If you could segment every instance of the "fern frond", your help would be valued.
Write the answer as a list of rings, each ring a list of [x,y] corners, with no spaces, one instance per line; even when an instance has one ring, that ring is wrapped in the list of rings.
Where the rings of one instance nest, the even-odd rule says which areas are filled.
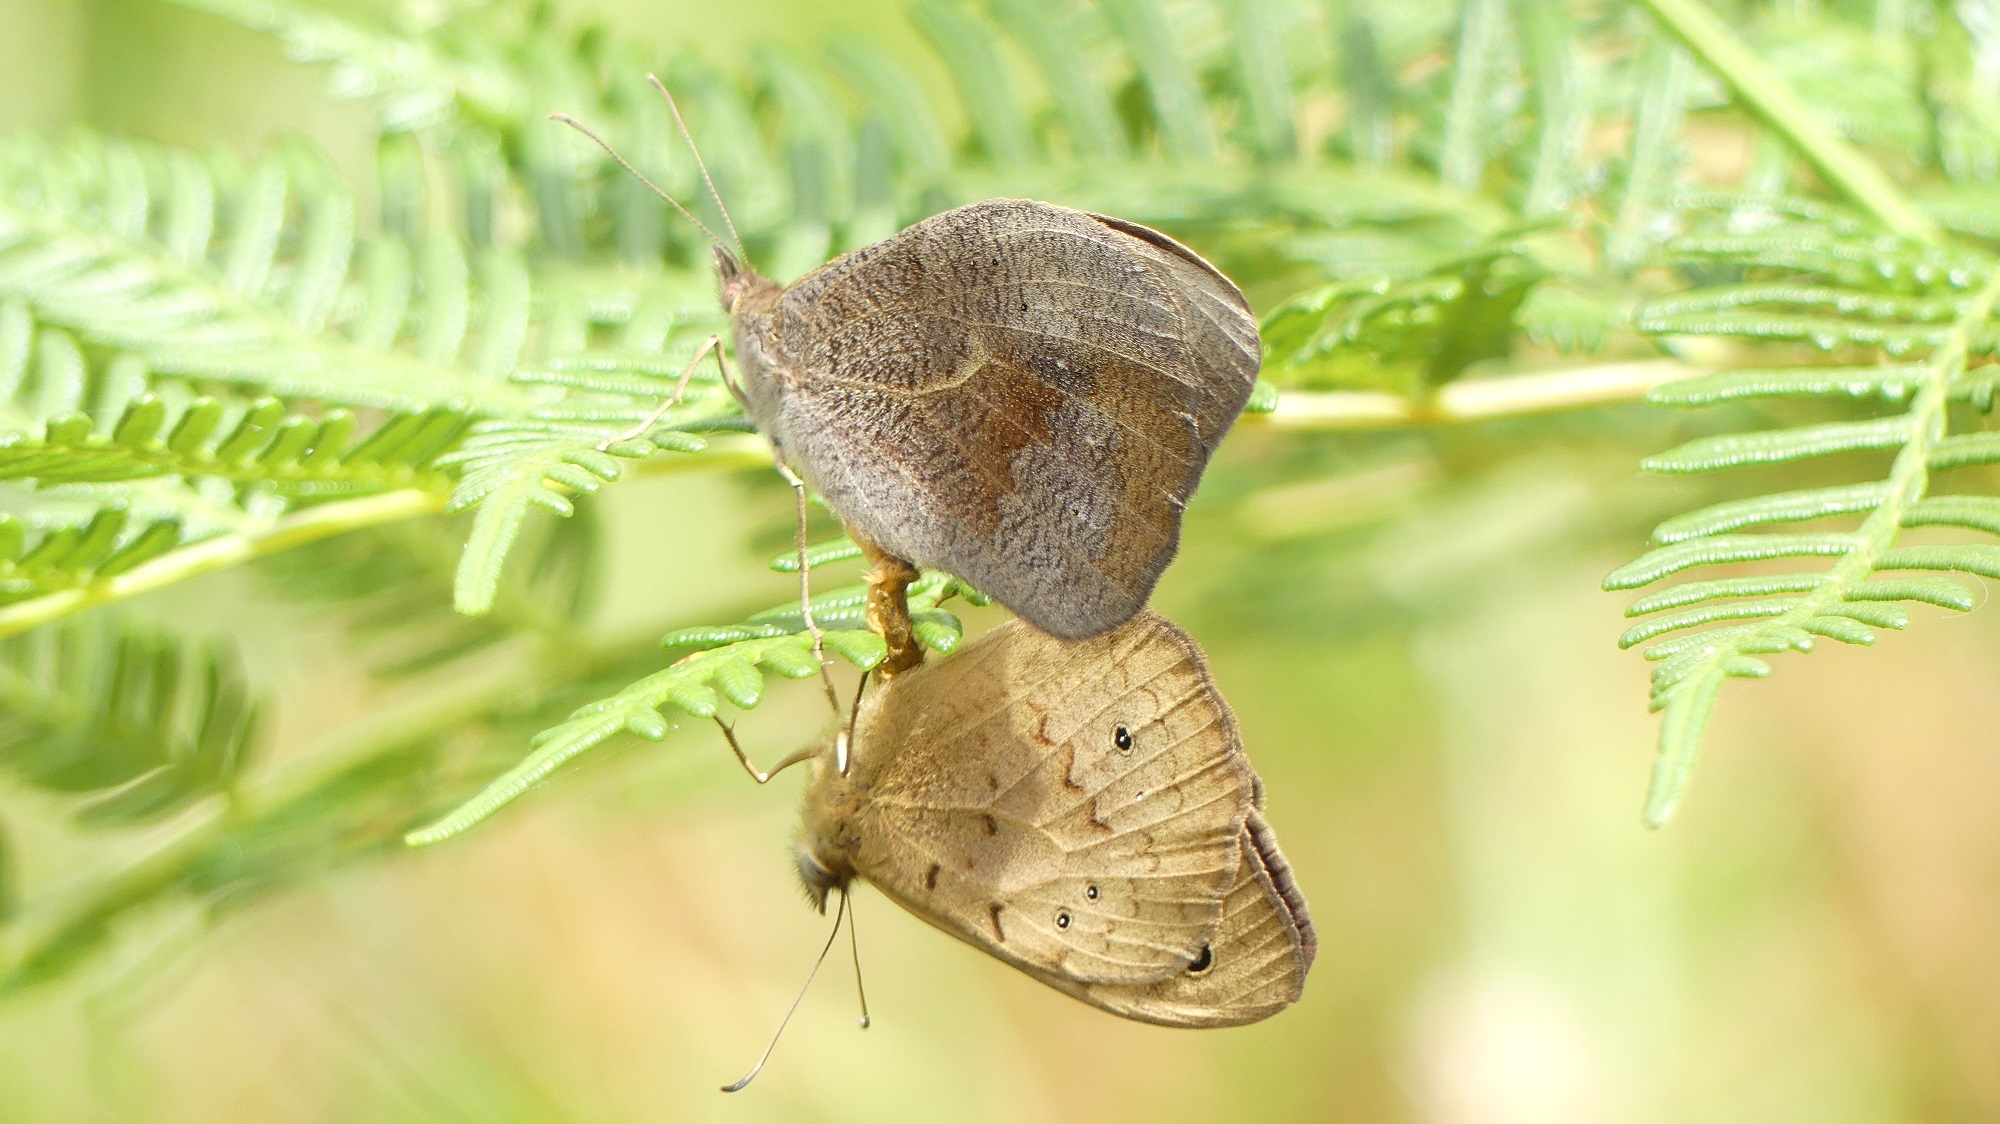
[[[1939,247],[1879,233],[1827,208],[1761,197],[1747,199],[1696,193],[1676,199],[1673,205],[1684,212],[1706,207],[1727,211],[1719,228],[1681,236],[1666,243],[1665,252],[1676,261],[1736,269],[1769,269],[1783,272],[1787,285],[1809,294],[1815,284],[1847,287],[1862,292],[1919,293],[1973,289],[1986,272],[1981,257],[1952,247]],[[1678,308],[1671,299],[1649,311],[1671,316]],[[1646,330],[1667,333],[1665,327]]]
[[[1007,64],[990,32],[952,0],[920,0],[909,9],[912,22],[946,64],[970,121],[973,139],[989,164],[1002,168],[1018,168],[1033,158],[1035,143],[1027,114],[1009,78]]]
[[[268,159],[240,177],[220,178],[185,154],[148,152],[117,143],[83,144],[61,151],[20,139],[0,146],[0,303],[20,302],[40,325],[69,330],[86,343],[132,354],[150,374],[239,387],[284,398],[412,413],[443,405],[479,416],[522,412],[535,400],[524,388],[456,366],[463,321],[442,312],[470,304],[459,248],[443,238],[425,247],[423,269],[406,246],[393,240],[358,243],[353,228],[353,201],[316,162]],[[481,329],[518,336],[519,325],[488,323]],[[228,216],[227,229],[217,230],[217,214]]]
[[[582,621],[594,602],[601,531],[588,517],[575,520],[529,520],[512,550],[513,562],[500,577],[488,612],[472,617],[455,612],[452,597],[455,574],[463,555],[463,520],[409,519],[307,544],[262,560],[257,571],[280,596],[310,606],[341,623],[360,660],[378,677],[389,678],[419,673],[507,641],[529,636],[571,650],[583,644]]]
[[[290,0],[172,0],[184,6],[218,15],[278,39],[292,58],[302,62],[332,64],[328,87],[336,97],[375,99],[382,128],[388,131],[416,130],[451,120],[462,107],[479,115],[504,120],[521,117],[529,98],[517,70],[496,56],[496,47],[473,21],[455,20],[451,35],[411,35],[366,22],[347,9],[336,13],[321,5]]]
[[[1021,47],[1038,70],[1067,134],[1074,158],[1095,162],[1123,160],[1128,151],[1128,139],[1109,96],[1083,54],[1073,19],[1064,18],[1047,0],[987,0],[990,15]]]
[[[1659,473],[1694,473],[1752,464],[1775,464],[1854,451],[1901,446],[1909,437],[1913,419],[1907,416],[1894,416],[1859,422],[1833,423],[1774,431],[1697,439],[1664,453],[1646,458],[1641,465],[1644,470]]]
[[[109,416],[110,436],[98,432],[103,422],[84,414],[67,414],[48,421],[39,440],[30,434],[0,432],[0,480],[31,480],[37,485],[112,482],[166,476],[196,476],[262,483],[283,494],[320,497],[412,487],[438,488],[443,480],[431,467],[440,450],[456,444],[468,421],[463,413],[448,408],[393,415],[363,439],[353,440],[358,419],[340,408],[318,418],[286,411],[276,398],[257,399],[241,410],[214,398],[195,397],[172,413],[165,400],[147,392],[133,398],[122,412]]]
[[[1393,389],[1411,393],[1448,382],[1477,360],[1504,355],[1510,346],[1517,311],[1532,289],[1550,274],[1521,238],[1502,236],[1466,254],[1449,256],[1417,276],[1397,281],[1378,276],[1317,286],[1292,297],[1263,318],[1267,357],[1264,375],[1281,386]]]
[[[1263,161],[1290,160],[1298,154],[1296,111],[1291,70],[1279,15],[1271,6],[1251,0],[1227,0],[1225,5],[1235,49],[1235,71],[1241,94],[1243,142]]]
[[[1864,646],[1875,642],[1877,628],[1904,628],[1909,614],[1891,602],[1909,600],[1962,611],[1973,606],[1970,592],[1946,578],[1870,580],[1878,572],[1915,569],[1984,574],[2000,572],[2000,546],[1899,546],[1898,536],[1904,526],[1951,526],[1989,535],[2000,528],[2000,503],[1980,496],[1926,497],[1935,463],[1953,440],[1975,440],[1978,460],[1992,443],[1985,434],[1946,436],[1947,404],[1986,376],[1967,373],[1968,357],[1991,341],[1993,308],[2000,295],[2000,270],[1960,265],[1925,282],[1955,288],[1977,278],[1983,286],[1970,298],[1947,300],[1951,318],[1923,331],[1931,352],[1922,364],[1900,363],[1873,370],[1739,371],[1662,389],[1657,397],[1676,405],[1696,405],[1742,397],[1794,396],[1861,397],[1906,403],[1905,412],[1873,419],[1700,439],[1643,463],[1654,472],[1703,472],[1745,464],[1776,463],[1860,449],[1897,449],[1889,475],[1881,482],[1819,488],[1724,503],[1663,523],[1654,536],[1663,545],[1605,578],[1606,589],[1634,589],[1686,570],[1707,565],[1781,558],[1828,557],[1836,561],[1824,572],[1706,581],[1678,587],[1635,601],[1629,614],[1653,617],[1625,631],[1621,647],[1652,642],[1644,654],[1654,660],[1653,707],[1664,711],[1659,752],[1644,817],[1652,826],[1664,822],[1680,801],[1720,685],[1729,677],[1763,677],[1771,668],[1758,655],[1787,650],[1808,651],[1820,637]],[[1874,303],[1865,289],[1849,298],[1843,293],[1813,295],[1856,317],[1881,316],[1875,335],[1918,332],[1911,321],[1941,315],[1933,303],[1893,293]],[[1672,299],[1679,308],[1741,306],[1745,324],[1771,321],[1770,305],[1794,305],[1801,290],[1782,285],[1726,288]],[[1862,513],[1858,527],[1846,532],[1733,534],[1742,527]],[[1878,238],[1866,243],[1879,265],[1937,258],[1927,250],[1908,251],[1901,240]],[[1891,290],[1916,280],[1902,267],[1857,275],[1844,263],[1836,271]],[[1639,319],[1657,330],[1686,330],[1686,318],[1646,312]],[[1834,318],[1846,343],[1865,340],[1846,319]],[[1820,242],[1858,247],[1863,240],[1844,234]],[[1738,334],[1737,326],[1708,323],[1707,330]],[[1686,632],[1740,619],[1756,622]]]
[[[1689,54],[1678,46],[1658,39],[1645,47],[1638,104],[1632,118],[1634,134],[1623,194],[1605,249],[1608,260],[1620,269],[1634,269],[1647,257],[1653,238],[1652,228],[1661,203],[1668,197],[1681,160],[1681,125],[1693,68]]]
[[[82,506],[81,518],[64,524],[64,512],[52,512],[51,528],[35,545],[0,569],[0,591],[11,593],[14,603],[0,607],[0,638],[56,621],[92,606],[118,602],[299,545],[362,528],[438,513],[445,504],[441,494],[413,489],[400,489],[376,495],[322,504],[283,515],[228,513],[230,530],[217,534],[208,528],[196,533],[173,518],[144,522],[98,500]],[[19,551],[24,535],[17,524],[0,520],[0,554]],[[174,508],[200,499],[199,493],[179,488],[167,501]]]
[[[1144,86],[1165,152],[1173,159],[1183,162],[1212,160],[1216,152],[1215,128],[1207,101],[1184,54],[1175,43],[1163,13],[1152,0],[1101,0],[1101,7],[1114,31],[1124,43]]]
[[[654,742],[663,739],[673,726],[661,712],[667,706],[701,719],[716,716],[724,700],[740,709],[753,709],[762,700],[764,671],[794,679],[808,678],[820,672],[797,602],[757,614],[737,626],[685,628],[663,637],[662,647],[694,651],[614,695],[576,711],[567,722],[536,735],[531,755],[442,819],[407,836],[410,846],[424,846],[450,839],[491,816],[577,756],[624,731]],[[865,625],[865,586],[823,593],[813,599],[813,614],[828,649],[864,672],[874,667],[886,656],[886,645]],[[927,648],[946,653],[956,647],[962,631],[958,618],[938,605],[954,595],[982,605],[985,599],[947,574],[926,573],[907,590],[916,638]]]
[[[599,393],[525,418],[479,422],[461,447],[439,459],[440,466],[459,470],[459,482],[451,498],[450,511],[476,509],[476,517],[462,557],[453,599],[462,613],[477,614],[489,609],[507,553],[531,507],[566,516],[573,510],[568,495],[592,493],[622,475],[621,461],[641,460],[657,451],[702,453],[709,445],[696,431],[733,428],[738,409],[717,378],[688,382],[683,402],[655,418],[642,434],[632,429],[648,420],[635,403],[620,405],[617,398],[667,401],[682,378],[663,374],[672,366],[628,361],[625,371],[595,369],[591,363],[578,363],[534,376],[545,380],[579,383]]]
[[[720,325],[704,283],[692,276],[545,271],[533,293],[518,255],[495,250],[474,264],[454,238],[431,236],[416,250],[393,238],[362,242],[353,230],[353,203],[312,159],[271,160],[240,176],[209,170],[181,155],[92,142],[47,152],[24,141],[0,150],[0,384],[14,406],[0,411],[0,476],[43,488],[90,483],[103,489],[145,479],[183,490],[232,482],[243,490],[224,504],[261,503],[245,525],[269,521],[271,506],[406,489],[442,490],[457,473],[453,509],[478,508],[458,602],[471,613],[489,606],[507,548],[530,505],[567,511],[566,495],[618,477],[617,463],[659,450],[700,451],[694,430],[741,428],[735,407],[712,378],[694,381],[686,402],[633,442],[615,441],[671,395],[692,343]],[[113,575],[55,538],[27,545],[22,563],[44,577],[6,587],[18,598],[83,587]],[[118,544],[136,549],[113,560],[126,569],[197,536],[156,529]],[[350,406],[387,412],[363,434]],[[219,238],[215,214],[232,216]],[[51,557],[71,559],[57,576]]]
[[[1439,178],[1446,187],[1470,193],[1478,190],[1493,149],[1499,124],[1512,103],[1508,70],[1515,45],[1510,26],[1509,5],[1502,0],[1469,0],[1461,6],[1460,35],[1454,55],[1454,73],[1438,156]]]
[[[808,546],[804,562],[808,569],[815,569],[821,566],[862,557],[863,549],[857,542],[847,538],[840,538]],[[770,559],[768,566],[771,570],[782,573],[799,573],[799,557],[796,551],[788,551]]]
[[[1740,369],[1666,383],[1648,392],[1647,401],[1666,406],[1705,406],[1743,399],[1845,396],[1856,399],[1878,397],[1894,404],[1908,399],[1923,382],[1928,369],[1924,364],[1888,364],[1862,367],[1819,367],[1768,369]],[[1952,384],[1953,399],[1965,398],[1973,388],[1988,381],[1973,372]]]
[[[188,644],[112,616],[80,619],[0,643],[0,762],[27,784],[56,792],[91,797],[75,813],[84,826],[112,827],[158,817],[231,785],[256,745],[260,706],[235,649],[219,642]]]

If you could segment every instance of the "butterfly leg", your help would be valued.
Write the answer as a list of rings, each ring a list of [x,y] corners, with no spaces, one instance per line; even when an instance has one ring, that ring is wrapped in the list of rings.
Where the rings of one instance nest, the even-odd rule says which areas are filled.
[[[714,719],[736,757],[752,778],[761,785],[792,765],[811,759],[819,752],[817,746],[797,751],[783,759],[768,772],[758,770],[751,762],[734,735],[733,728],[718,717]]]
[[[714,352],[725,383],[728,384],[727,368],[722,366],[719,335],[710,335],[681,373],[672,393],[653,413],[642,422],[621,433],[600,442],[597,447],[599,451],[607,450],[613,445],[643,436],[671,410],[682,402],[686,389],[695,371],[703,359]],[[735,388],[731,385],[732,394],[736,394]]]
[[[824,653],[823,634],[812,613],[810,591],[810,571],[807,546],[808,501],[805,482],[786,464],[782,452],[774,443],[774,461],[777,471],[791,486],[795,492],[797,511],[795,542],[800,576],[800,608],[805,627],[813,639],[813,654],[820,668],[820,674],[830,706],[837,720],[840,710],[838,697]],[[842,776],[847,772],[848,745],[843,736],[837,743],[837,765]]]
[[[747,416],[750,410],[748,399],[741,387],[730,374],[722,349],[718,346],[714,352],[723,385]]]

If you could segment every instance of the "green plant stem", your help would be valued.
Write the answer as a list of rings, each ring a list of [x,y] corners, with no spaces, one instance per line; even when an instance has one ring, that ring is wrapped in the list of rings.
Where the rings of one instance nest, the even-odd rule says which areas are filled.
[[[1739,102],[1765,125],[1791,142],[1832,186],[1902,237],[1934,243],[1939,235],[1936,226],[1906,199],[1880,168],[1830,130],[1824,120],[1699,0],[1639,0],[1661,23],[1730,88]]]
[[[1286,429],[1380,429],[1468,423],[1635,401],[1663,382],[1707,373],[1703,369],[1671,359],[1600,365],[1561,371],[1451,383],[1426,400],[1383,393],[1351,392],[1285,392],[1271,413],[1247,415],[1247,420]],[[0,637],[17,634],[95,606],[124,600],[316,540],[367,527],[439,514],[445,510],[446,496],[428,490],[402,489],[373,496],[321,505],[276,520],[264,529],[220,536],[179,548],[122,574],[0,608]],[[650,457],[634,470],[639,475],[661,475],[700,470],[762,468],[770,463],[769,445],[761,436],[745,434],[719,438],[701,456]]]
[[[403,489],[364,498],[325,504],[274,520],[268,527],[255,531],[219,536],[179,548],[116,576],[95,580],[81,587],[49,594],[0,609],[0,637],[17,634],[94,606],[129,598],[312,541],[366,527],[443,512],[447,497],[441,493],[412,489]]]
[[[1281,428],[1328,430],[1400,428],[1471,423],[1637,401],[1653,388],[1671,381],[1708,374],[1708,369],[1675,360],[1645,360],[1505,377],[1463,380],[1447,384],[1435,394],[1421,399],[1380,392],[1280,392],[1275,408],[1267,413],[1246,415],[1246,419]]]
[[[1996,270],[1979,294],[1960,312],[1943,344],[1930,357],[1925,378],[1910,404],[1909,437],[1893,461],[1884,497],[1853,533],[1854,546],[1831,567],[1827,576],[1783,615],[1769,619],[1766,629],[1799,628],[1843,604],[1850,589],[1869,578],[1882,554],[1893,546],[1909,512],[1927,491],[1930,457],[1945,433],[1951,383],[1965,370],[1972,332],[1990,319],[2000,294],[2000,270]],[[1730,661],[1745,655],[1740,640],[1713,645],[1660,703],[1663,714],[1659,750],[1643,815],[1647,827],[1660,827],[1672,816],[1688,783],[1708,716]]]
[[[368,497],[320,505],[275,520],[263,529],[219,536],[182,547],[118,575],[0,608],[0,638],[17,634],[98,605],[124,600],[320,539],[368,527],[440,514],[446,510],[447,495],[422,489],[401,489]],[[768,468],[771,462],[768,443],[756,435],[736,435],[717,440],[702,456],[652,457],[635,471],[642,476],[715,469]]]

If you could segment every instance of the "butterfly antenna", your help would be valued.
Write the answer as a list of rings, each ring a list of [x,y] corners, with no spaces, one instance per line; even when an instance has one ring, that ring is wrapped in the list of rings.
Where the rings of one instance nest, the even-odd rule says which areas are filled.
[[[770,1058],[789,1020],[798,1008],[836,938],[847,907],[847,893],[843,891],[833,924],[827,940],[800,990],[778,1026],[764,1052],[747,1074],[734,1083],[721,1087],[721,1092],[730,1093],[742,1090],[760,1073]]]
[[[680,131],[692,154],[705,184],[735,242],[740,259],[747,262],[748,256],[740,237],[713,181],[672,94],[655,75],[647,74],[648,80],[666,101]]]
[[[570,115],[562,113],[550,113],[549,119],[563,123],[581,133],[595,143],[626,171],[635,177],[660,198],[668,203],[695,225],[718,247],[727,248],[720,237],[689,210],[640,171],[599,135]],[[735,234],[732,224],[730,233]],[[702,174],[706,178],[705,168]]]
[[[857,911],[848,901],[850,890],[842,889],[843,906],[848,912],[848,929],[858,997],[861,1012],[859,1027],[865,1030],[871,1026],[858,952]]]

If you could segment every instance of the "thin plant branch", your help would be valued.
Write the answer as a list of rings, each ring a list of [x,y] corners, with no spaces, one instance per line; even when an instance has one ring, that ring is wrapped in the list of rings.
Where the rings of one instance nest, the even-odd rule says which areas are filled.
[[[1280,392],[1274,409],[1267,413],[1246,415],[1246,419],[1281,428],[1338,430],[1402,428],[1478,422],[1639,401],[1656,386],[1709,373],[1708,369],[1675,360],[1646,360],[1498,378],[1462,380],[1448,384],[1428,398],[1418,399],[1382,392]]]
[[[1661,23],[1729,88],[1740,104],[1768,127],[1791,143],[1835,189],[1901,236],[1921,242],[1935,242],[1939,234],[1934,223],[1905,198],[1888,176],[1875,164],[1831,130],[1822,116],[1804,101],[1699,0],[1639,0]]]

